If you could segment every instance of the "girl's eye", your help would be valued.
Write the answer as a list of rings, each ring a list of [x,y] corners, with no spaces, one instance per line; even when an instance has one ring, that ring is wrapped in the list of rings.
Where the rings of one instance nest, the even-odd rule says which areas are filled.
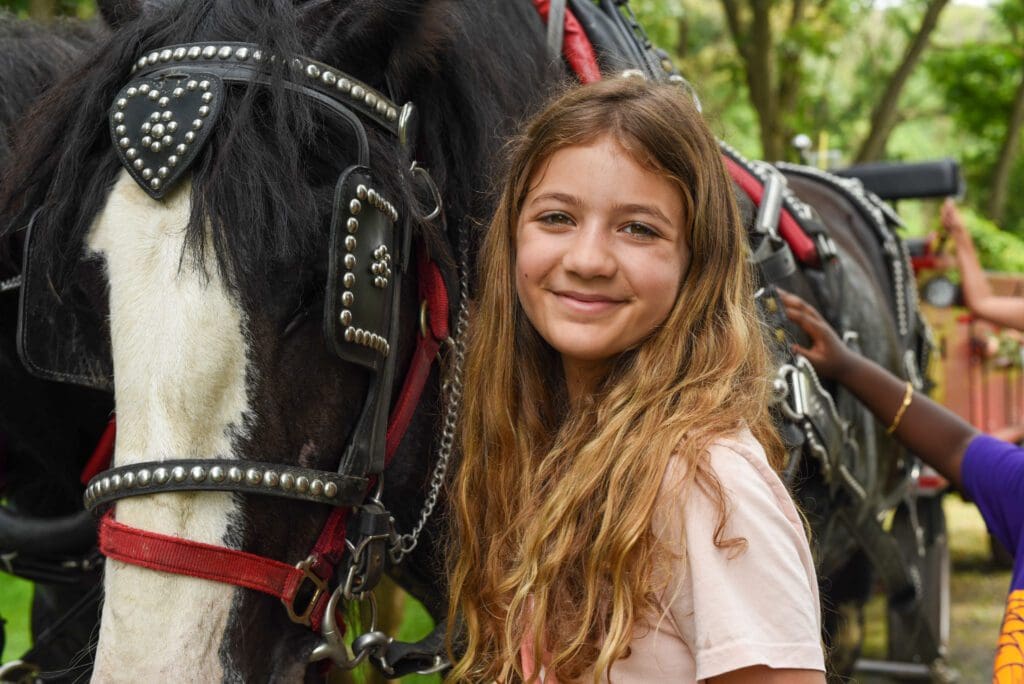
[[[628,234],[636,237],[651,238],[658,237],[659,233],[651,227],[641,223],[630,223],[623,228],[623,231]]]
[[[560,212],[551,212],[540,217],[542,222],[548,224],[553,224],[562,225],[569,224],[573,221],[567,214]]]

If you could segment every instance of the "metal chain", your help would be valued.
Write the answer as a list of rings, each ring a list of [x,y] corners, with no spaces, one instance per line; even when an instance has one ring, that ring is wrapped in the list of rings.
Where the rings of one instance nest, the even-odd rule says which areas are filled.
[[[0,293],[3,293],[17,289],[22,285],[22,275],[16,275],[0,282]]]
[[[465,357],[465,332],[468,326],[468,307],[469,293],[468,270],[468,248],[465,227],[460,225],[459,237],[459,288],[460,300],[455,330],[449,339],[451,344],[451,364],[448,376],[443,385],[446,396],[440,441],[437,458],[431,478],[430,487],[416,524],[410,532],[399,536],[389,551],[392,564],[398,564],[416,548],[420,537],[436,506],[447,474],[456,438],[456,429],[462,401],[463,379],[463,369]]]

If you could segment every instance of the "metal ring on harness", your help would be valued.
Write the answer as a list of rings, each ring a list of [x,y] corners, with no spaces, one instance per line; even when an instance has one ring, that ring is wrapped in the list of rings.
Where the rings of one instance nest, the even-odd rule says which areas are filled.
[[[424,221],[431,221],[440,216],[443,204],[441,196],[439,191],[429,172],[415,161],[410,165],[410,171],[413,175],[415,180],[417,177],[425,183],[435,202],[435,206],[428,214],[418,217]]]
[[[339,628],[336,616],[339,601],[344,593],[343,587],[339,587],[331,594],[323,619],[321,631],[324,641],[313,649],[309,658],[309,662],[315,662],[329,658],[334,664],[343,669],[352,670],[363,662],[371,655],[370,650],[361,650],[357,652],[348,648],[343,639],[343,633]],[[377,627],[378,610],[375,597],[372,591],[360,597],[367,600],[370,608],[370,629],[363,636],[378,632]],[[353,644],[357,643],[361,637],[357,637]]]

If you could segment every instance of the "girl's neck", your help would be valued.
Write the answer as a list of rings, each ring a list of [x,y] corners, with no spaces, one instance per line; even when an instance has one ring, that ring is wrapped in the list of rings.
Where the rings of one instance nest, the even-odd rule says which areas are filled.
[[[578,406],[587,397],[594,393],[602,380],[606,376],[611,364],[609,360],[591,361],[567,358],[562,356],[563,369],[570,406]]]

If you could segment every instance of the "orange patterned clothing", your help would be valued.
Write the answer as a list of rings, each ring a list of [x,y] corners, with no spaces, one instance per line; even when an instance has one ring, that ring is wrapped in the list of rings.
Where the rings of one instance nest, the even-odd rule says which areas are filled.
[[[963,487],[976,503],[990,531],[1015,558],[1006,612],[997,647],[993,671],[993,684],[1024,684],[1024,454],[1020,447],[981,434],[972,441],[965,454],[962,466]]]

